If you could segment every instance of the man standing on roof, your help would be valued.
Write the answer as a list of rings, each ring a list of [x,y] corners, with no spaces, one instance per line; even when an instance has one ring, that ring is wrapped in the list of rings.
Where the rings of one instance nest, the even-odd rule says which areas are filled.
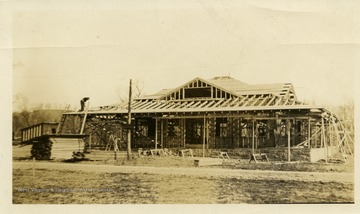
[[[80,108],[79,112],[84,111],[85,106],[85,102],[90,99],[88,98],[90,97],[84,97],[83,100],[82,98],[80,102],[81,106],[81,110]]]

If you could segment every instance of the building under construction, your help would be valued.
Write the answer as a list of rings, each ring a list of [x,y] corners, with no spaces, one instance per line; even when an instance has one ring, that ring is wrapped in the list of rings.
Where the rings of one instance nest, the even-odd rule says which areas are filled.
[[[155,94],[133,99],[130,106],[132,122],[128,125],[128,103],[118,105],[93,108],[86,107],[81,111],[64,113],[57,131],[58,134],[86,134],[85,149],[90,150],[126,150],[127,138],[126,131],[131,128],[131,146],[134,151],[140,149],[167,149],[177,151],[184,149],[192,149],[195,155],[202,156],[210,156],[216,152],[225,151],[229,154],[241,158],[248,158],[250,154],[267,154],[270,160],[313,161],[324,160],[339,152],[346,159],[347,155],[352,155],[353,145],[352,139],[346,132],[340,120],[333,114],[325,108],[306,104],[298,100],[293,85],[289,83],[250,85],[227,76],[208,79],[196,78],[176,88],[163,90]]]

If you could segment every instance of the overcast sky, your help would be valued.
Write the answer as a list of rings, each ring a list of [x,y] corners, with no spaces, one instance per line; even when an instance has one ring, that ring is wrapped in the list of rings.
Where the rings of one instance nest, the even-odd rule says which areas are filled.
[[[92,106],[107,105],[119,102],[119,91],[125,95],[128,90],[129,79],[138,80],[144,84],[144,93],[149,94],[163,89],[176,87],[198,76],[205,78],[228,75],[250,84],[292,82],[300,100],[316,100],[317,104],[332,105],[341,104],[353,98],[353,84],[354,72],[360,67],[355,55],[360,40],[359,28],[358,9],[351,4],[344,5],[342,1],[292,1],[291,5],[286,1],[182,1],[139,1],[125,1],[107,6],[96,7],[87,5],[85,1],[74,1],[74,8],[55,6],[50,10],[22,10],[13,12],[12,38],[13,50],[13,94],[21,94],[29,98],[30,103],[56,103],[78,105],[81,97],[90,96]]]

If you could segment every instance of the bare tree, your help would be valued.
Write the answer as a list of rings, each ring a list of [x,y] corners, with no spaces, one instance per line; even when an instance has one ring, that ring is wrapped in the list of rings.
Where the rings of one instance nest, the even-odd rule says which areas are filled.
[[[138,98],[142,96],[143,94],[144,89],[145,85],[143,80],[135,79],[133,82],[133,98]],[[118,86],[116,92],[121,103],[129,102],[128,101],[128,89],[129,88],[125,87]]]
[[[17,121],[24,125],[25,127],[31,125],[31,110],[30,110],[28,98],[21,94],[15,94],[13,100],[13,106],[16,111],[14,112],[16,115],[16,121]]]
[[[139,80],[140,79],[136,79],[134,82],[134,84],[135,88],[134,86],[135,91],[134,89],[134,94],[135,98],[139,98],[142,94],[144,89],[144,82]]]
[[[21,129],[29,126],[44,122],[57,122],[60,120],[62,111],[61,110],[45,109],[40,109],[36,107],[34,108],[30,107],[29,99],[25,96],[21,94],[15,94],[13,97],[13,111],[12,115],[13,125],[12,123],[13,131],[13,139],[15,136],[19,136]]]

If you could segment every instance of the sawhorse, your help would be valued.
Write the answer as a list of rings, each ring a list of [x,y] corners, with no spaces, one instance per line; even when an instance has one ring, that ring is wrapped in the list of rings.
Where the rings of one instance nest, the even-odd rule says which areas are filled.
[[[251,154],[249,163],[252,161],[256,162],[255,163],[259,160],[269,162],[269,160],[266,154],[265,153],[261,153],[259,154]]]
[[[230,160],[230,157],[229,157],[227,152],[220,152],[219,154],[219,158],[222,157],[220,158]]]
[[[185,158],[185,154],[188,153],[189,153],[192,158],[193,156],[193,154],[192,149],[182,149],[184,150],[180,150],[180,154],[183,158],[184,159]]]

